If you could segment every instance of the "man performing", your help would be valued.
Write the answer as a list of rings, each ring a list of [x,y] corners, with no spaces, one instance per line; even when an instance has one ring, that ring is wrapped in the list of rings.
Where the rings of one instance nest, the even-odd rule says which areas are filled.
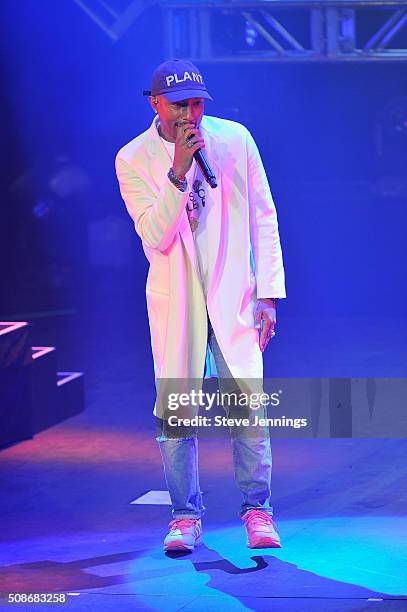
[[[263,352],[274,332],[277,299],[285,297],[284,273],[276,212],[258,149],[249,131],[242,124],[203,115],[205,99],[211,99],[200,71],[188,61],[171,60],[160,65],[153,73],[151,91],[145,92],[156,115],[149,129],[123,147],[116,157],[116,167],[121,193],[150,264],[146,293],[156,380],[199,379],[216,373],[219,380],[263,380]],[[198,444],[195,430],[190,429],[181,437],[171,436],[162,418],[162,427],[157,437],[163,461],[166,480],[173,508],[169,532],[164,541],[164,551],[193,550],[202,540],[201,518],[204,512],[198,474]],[[255,436],[231,435],[236,482],[243,496],[240,514],[246,529],[249,548],[281,547],[280,538],[272,518],[271,493],[271,450],[268,428]],[[217,188],[210,187],[193,155],[199,148],[203,151],[216,177]],[[258,417],[265,415],[265,408],[254,413]]]

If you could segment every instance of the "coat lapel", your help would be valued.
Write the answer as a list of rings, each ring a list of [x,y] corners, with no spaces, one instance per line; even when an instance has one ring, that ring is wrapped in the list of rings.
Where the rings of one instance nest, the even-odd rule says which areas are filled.
[[[219,167],[219,159],[217,143],[212,133],[205,129],[203,120],[201,128],[205,142],[205,154],[217,179],[218,186],[214,190],[207,184],[206,193],[207,204],[210,208],[210,212],[207,217],[207,230],[211,245],[211,253],[217,253],[220,240],[221,230],[221,177]],[[187,214],[186,212],[179,230],[183,241],[198,278],[200,278],[200,274],[195,245]]]
[[[168,171],[171,166],[173,161],[169,153],[159,135],[155,124],[158,117],[155,117],[150,127],[150,137],[148,140],[149,153],[152,161],[152,176],[156,177],[157,185],[159,191],[163,181],[168,180],[167,175]],[[193,239],[186,210],[184,210],[179,227],[179,231],[194,270],[199,275],[198,263]]]
[[[210,237],[211,245],[211,253],[218,254],[220,243],[222,219],[221,178],[218,147],[216,139],[212,132],[205,128],[205,119],[204,117],[201,127],[205,142],[205,153],[217,179],[218,187],[213,189],[207,185],[207,196],[212,210],[207,219],[208,225],[207,230]],[[155,124],[156,116],[150,126],[151,136],[149,140],[149,152],[151,156],[153,165],[153,176],[160,177],[165,180],[169,168],[173,160],[171,158],[159,135]],[[179,225],[179,233],[182,239],[193,268],[199,279],[200,277],[199,268],[194,240],[186,210],[185,210]],[[157,186],[159,189],[160,185],[158,182]]]
[[[222,247],[221,240],[224,222],[226,217],[222,208],[225,204],[222,199],[222,177],[218,142],[214,134],[206,128],[203,120],[202,130],[205,142],[205,151],[209,163],[217,179],[217,186],[214,190],[208,185],[206,192],[206,196],[210,207],[207,218],[207,228],[208,238],[210,242],[210,250],[208,253],[208,262],[210,277],[208,291],[208,298],[216,287],[218,274],[221,268],[222,256]]]

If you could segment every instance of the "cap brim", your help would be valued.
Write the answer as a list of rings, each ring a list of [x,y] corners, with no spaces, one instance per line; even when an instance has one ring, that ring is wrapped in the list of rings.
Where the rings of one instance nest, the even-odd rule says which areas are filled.
[[[176,102],[192,98],[201,98],[208,99],[213,101],[213,99],[206,90],[190,89],[183,90],[175,91],[156,95],[163,95],[168,101],[172,102]]]

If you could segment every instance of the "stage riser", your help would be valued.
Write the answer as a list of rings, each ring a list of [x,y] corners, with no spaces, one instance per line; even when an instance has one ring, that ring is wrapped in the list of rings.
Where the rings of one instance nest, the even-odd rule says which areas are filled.
[[[54,347],[46,347],[50,349],[48,353],[42,354],[33,348],[33,358],[36,354],[40,356],[32,360],[32,398],[33,420],[33,434],[37,433],[55,424],[55,412],[57,404],[56,372],[57,366],[56,351]]]
[[[59,419],[59,422],[72,417],[84,411],[84,398],[85,394],[84,389],[84,378],[83,373],[77,372],[78,373],[64,372],[65,373],[58,372],[57,377],[60,384],[66,377],[75,376],[75,378],[57,386],[57,408],[56,413]]]
[[[29,439],[33,437],[32,420],[31,370],[30,366],[17,367],[0,368],[0,447],[7,445],[20,440]]]
[[[20,322],[16,323],[0,322],[0,449],[19,441],[31,438],[35,434],[78,414],[84,410],[84,387],[83,374],[79,372],[57,372],[57,354],[54,347],[31,347],[30,324]]]

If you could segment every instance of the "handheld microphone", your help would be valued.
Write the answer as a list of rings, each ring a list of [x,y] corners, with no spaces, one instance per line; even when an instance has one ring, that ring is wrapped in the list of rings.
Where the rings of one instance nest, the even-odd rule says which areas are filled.
[[[205,179],[212,188],[217,188],[217,183],[216,178],[206,158],[202,149],[198,149],[193,155],[193,156],[201,170],[202,173]]]
[[[217,183],[216,178],[210,166],[202,149],[198,149],[193,155],[193,156],[201,170],[202,173],[205,179],[212,188],[217,188]],[[188,140],[192,139],[195,136],[189,136]]]

